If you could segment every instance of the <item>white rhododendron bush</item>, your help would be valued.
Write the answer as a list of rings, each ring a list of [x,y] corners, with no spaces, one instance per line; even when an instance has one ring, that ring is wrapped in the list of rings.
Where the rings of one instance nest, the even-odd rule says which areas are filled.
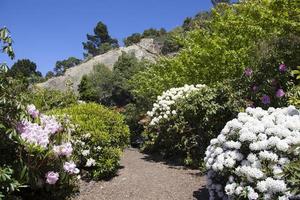
[[[207,149],[206,153],[205,161],[208,171],[207,176],[208,180],[207,185],[211,199],[264,199],[269,200],[277,199],[284,200],[291,196],[291,189],[284,178],[282,173],[285,165],[292,161],[299,160],[300,149],[293,146],[300,143],[300,112],[292,106],[291,107],[264,110],[260,108],[247,108],[245,113],[239,113],[237,118],[228,122],[217,138],[211,140],[210,145]]]
[[[167,119],[169,116],[178,114],[177,113],[176,109],[172,109],[172,105],[176,103],[179,99],[187,98],[191,93],[205,87],[205,85],[199,84],[195,85],[184,85],[183,87],[173,88],[170,89],[162,93],[162,95],[157,97],[157,99],[153,106],[152,110],[147,112],[147,114],[151,119],[150,126],[156,125],[163,119]]]

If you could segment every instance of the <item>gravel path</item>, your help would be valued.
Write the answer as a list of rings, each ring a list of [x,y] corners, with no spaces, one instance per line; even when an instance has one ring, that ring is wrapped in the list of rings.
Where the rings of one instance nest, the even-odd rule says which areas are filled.
[[[200,172],[197,170],[185,169],[182,167],[169,165],[157,159],[141,153],[135,149],[126,149],[121,160],[121,168],[118,173],[118,175],[109,181],[91,182],[81,182],[80,191],[80,195],[74,198],[74,200],[195,200],[199,199],[204,200],[208,199],[207,192],[204,188],[205,182],[205,178],[197,174]]]

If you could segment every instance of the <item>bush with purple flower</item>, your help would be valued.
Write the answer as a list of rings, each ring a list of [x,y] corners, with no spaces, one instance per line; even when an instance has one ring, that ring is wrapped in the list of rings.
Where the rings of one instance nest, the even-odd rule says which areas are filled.
[[[26,111],[28,117],[22,118],[20,122],[18,123],[16,128],[17,132],[16,139],[18,146],[18,151],[19,157],[22,161],[22,165],[21,167],[24,171],[27,178],[26,184],[32,192],[36,192],[45,188],[55,191],[55,190],[75,185],[76,181],[76,175],[80,172],[76,165],[72,160],[74,158],[71,140],[72,125],[66,120],[59,120],[52,116],[45,115],[39,112],[34,105],[28,105]]]

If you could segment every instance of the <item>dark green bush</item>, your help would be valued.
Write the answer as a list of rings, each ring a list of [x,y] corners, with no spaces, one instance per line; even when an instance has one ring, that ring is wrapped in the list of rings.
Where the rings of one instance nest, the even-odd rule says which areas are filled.
[[[157,152],[161,153],[164,157],[178,160],[186,165],[197,167],[202,164],[205,150],[212,138],[216,137],[228,120],[232,119],[236,114],[243,107],[243,103],[238,101],[236,98],[236,94],[232,93],[231,89],[220,85],[213,88],[205,87],[189,95],[188,98],[184,98],[176,101],[172,110],[176,110],[177,114],[161,121],[158,125],[152,126],[148,126],[143,135],[144,135],[146,141],[144,145],[144,151]]]
[[[62,109],[56,109],[50,112],[51,114],[58,115],[68,115],[72,123],[78,125],[76,129],[76,133],[73,137],[77,138],[72,142],[75,144],[75,149],[81,169],[86,169],[89,177],[96,179],[109,177],[115,173],[118,168],[121,152],[129,143],[129,129],[125,123],[122,115],[101,105],[93,103],[88,103],[86,104],[81,104]],[[95,159],[95,165],[86,167],[88,159]]]

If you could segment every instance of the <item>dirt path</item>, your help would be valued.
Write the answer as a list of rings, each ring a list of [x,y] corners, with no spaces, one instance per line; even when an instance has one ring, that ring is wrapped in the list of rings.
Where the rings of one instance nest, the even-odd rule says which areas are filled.
[[[88,183],[84,182],[81,183],[80,194],[73,200],[192,200],[199,199],[204,200],[208,199],[207,193],[203,187],[205,183],[205,178],[198,175],[199,171],[195,170],[185,169],[182,167],[168,165],[162,162],[153,159],[147,155],[141,153],[134,149],[126,149],[121,160],[121,164],[122,168],[119,170],[118,175],[109,181],[93,182]]]

